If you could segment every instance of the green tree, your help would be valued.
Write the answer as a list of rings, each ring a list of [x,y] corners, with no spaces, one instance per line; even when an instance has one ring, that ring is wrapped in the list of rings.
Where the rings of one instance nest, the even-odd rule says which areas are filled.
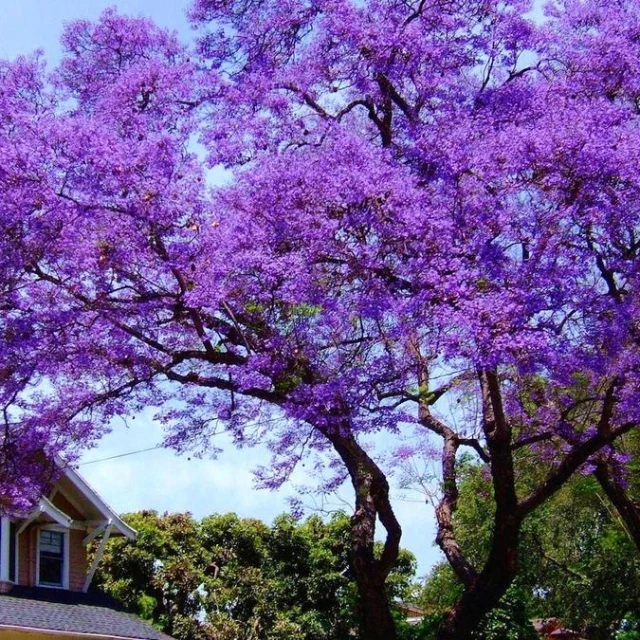
[[[124,515],[125,520],[139,532],[135,544],[123,538],[110,539],[96,575],[96,584],[128,609],[153,623],[166,632],[182,640],[196,640],[203,637],[203,628],[197,619],[203,604],[203,594],[200,588],[206,581],[210,559],[201,543],[199,524],[188,514],[167,514],[160,516],[156,511],[142,511]]]
[[[623,521],[594,476],[582,475],[575,478],[546,504],[524,521],[520,541],[520,566],[517,579],[494,611],[487,616],[479,634],[482,640],[524,638],[530,627],[526,620],[538,617],[557,617],[592,640],[611,639],[616,632],[634,633],[634,613],[640,610],[640,559],[636,546]],[[464,551],[474,564],[481,566],[488,552],[492,524],[493,500],[488,480],[469,458],[463,466],[458,508],[455,518],[457,536]],[[433,616],[443,615],[457,600],[462,587],[447,563],[440,563],[428,575],[419,602]],[[521,486],[534,481],[538,470],[523,463],[525,473],[518,479]],[[636,479],[630,478],[628,494],[638,496]],[[626,442],[627,449],[635,449],[636,443]]]
[[[335,514],[327,523],[315,515],[300,523],[288,515],[280,515],[270,527],[258,520],[241,518],[234,514],[210,515],[198,523],[187,514],[159,515],[152,510],[123,516],[139,533],[137,541],[112,540],[106,550],[98,577],[101,588],[118,600],[130,610],[143,616],[180,640],[196,640],[209,637],[220,640],[363,640],[358,593],[349,563],[350,543],[350,524],[347,514]],[[414,587],[415,557],[403,549],[386,585],[390,599],[396,602],[412,597]]]

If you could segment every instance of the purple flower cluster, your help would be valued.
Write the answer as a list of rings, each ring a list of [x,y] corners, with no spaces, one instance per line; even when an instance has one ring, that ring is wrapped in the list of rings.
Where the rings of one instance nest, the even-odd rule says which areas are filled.
[[[196,0],[190,14],[199,35],[190,49],[150,22],[107,10],[96,24],[81,20],[65,27],[63,61],[49,74],[38,56],[0,62],[0,307],[3,503],[31,500],[39,488],[30,481],[16,494],[15,477],[34,478],[34,460],[94,443],[113,417],[155,406],[168,431],[166,443],[179,449],[206,449],[222,424],[239,446],[266,441],[275,455],[262,480],[276,485],[288,477],[304,454],[341,462],[356,490],[356,508],[380,518],[388,532],[396,529],[382,479],[380,469],[360,443],[363,434],[417,429],[426,442],[442,442],[443,497],[438,509],[441,547],[467,585],[474,575],[451,543],[457,449],[468,446],[491,473],[498,513],[521,519],[578,471],[606,462],[620,480],[625,468],[622,436],[640,424],[639,179],[640,13],[637,1],[566,0],[549,4],[543,18],[525,1],[464,0],[448,3],[329,0]],[[549,474],[529,495],[516,495],[517,459],[521,450],[537,458]],[[208,187],[209,170],[223,165],[234,175],[227,186]]]

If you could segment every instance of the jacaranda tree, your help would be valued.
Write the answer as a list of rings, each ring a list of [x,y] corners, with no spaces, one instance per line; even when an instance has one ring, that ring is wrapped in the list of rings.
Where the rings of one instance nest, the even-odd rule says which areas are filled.
[[[266,485],[280,484],[307,452],[329,461],[327,489],[348,477],[355,491],[351,556],[369,639],[395,638],[384,582],[397,559],[401,530],[393,512],[386,474],[366,439],[381,430],[398,436],[400,458],[437,445],[443,473],[437,540],[465,590],[442,624],[439,640],[468,638],[484,614],[496,604],[516,575],[521,522],[577,473],[597,472],[624,519],[638,519],[624,492],[625,461],[615,442],[639,425],[637,256],[640,244],[638,201],[640,7],[635,1],[560,0],[533,11],[528,2],[483,0],[196,0],[190,14],[200,33],[192,51],[148,21],[106,12],[96,24],[80,20],[65,27],[65,57],[49,77],[36,59],[5,63],[2,112],[3,249],[3,297],[9,310],[2,330],[7,354],[5,423],[9,433],[50,434],[51,443],[81,442],[98,436],[110,418],[154,405],[168,429],[167,444],[180,449],[208,447],[217,430],[226,427],[240,446],[265,441],[275,454],[261,476]],[[460,448],[472,450],[491,480],[495,512],[487,560],[479,567],[466,558],[456,538],[457,467]],[[207,168],[221,164],[233,173],[229,186],[208,188]],[[535,483],[520,482],[519,465],[535,462],[541,471]],[[387,534],[381,557],[372,552],[377,520]]]

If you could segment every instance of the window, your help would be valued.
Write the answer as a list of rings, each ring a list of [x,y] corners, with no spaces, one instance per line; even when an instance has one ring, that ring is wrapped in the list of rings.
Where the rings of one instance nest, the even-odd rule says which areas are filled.
[[[50,529],[41,529],[39,533],[38,581],[38,585],[62,587],[66,586],[66,534],[61,531]]]

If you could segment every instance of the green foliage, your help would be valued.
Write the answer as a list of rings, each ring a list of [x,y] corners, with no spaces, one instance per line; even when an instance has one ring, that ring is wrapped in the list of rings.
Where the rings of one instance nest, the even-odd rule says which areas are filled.
[[[509,589],[496,608],[489,613],[474,636],[478,640],[536,640],[536,634],[529,620],[527,587],[517,581]],[[462,593],[462,586],[449,565],[445,561],[435,566],[428,575],[419,598],[419,603],[427,615],[420,625],[414,628],[413,634],[406,637],[411,640],[433,640],[446,612],[459,598]]]
[[[516,582],[505,594],[497,607],[488,614],[475,635],[476,640],[537,640],[537,636],[528,616],[526,605],[527,598],[526,590]]]
[[[523,524],[520,542],[520,566],[518,578],[496,609],[487,617],[477,637],[486,640],[526,638],[529,631],[528,619],[557,617],[567,626],[595,639],[615,637],[631,640],[636,632],[634,618],[629,612],[640,611],[640,558],[620,519],[593,477],[577,476],[547,503],[535,511]],[[491,487],[482,467],[467,459],[461,466],[460,498],[455,520],[456,533],[464,553],[477,568],[482,566],[488,554],[494,509]],[[418,603],[431,615],[442,615],[459,597],[462,587],[450,567],[444,562],[434,568],[427,578]],[[543,466],[523,461],[519,466],[523,471],[518,481],[519,492],[524,496],[546,471]],[[638,436],[634,433],[624,444],[630,449],[638,451]],[[639,496],[636,480],[631,476],[629,494]]]
[[[113,540],[109,542],[97,579],[103,589],[131,610],[180,640],[198,640],[209,638],[220,640],[364,640],[359,627],[357,589],[349,568],[350,519],[344,514],[337,514],[326,523],[315,515],[300,523],[288,515],[279,516],[270,527],[258,520],[240,518],[234,514],[210,515],[198,523],[186,514],[159,515],[152,510],[123,516],[139,533],[137,541]],[[404,549],[387,583],[390,599],[406,599],[412,596],[415,557]]]
[[[138,531],[138,538],[135,544],[123,538],[110,540],[96,576],[96,582],[102,589],[124,605],[128,609],[172,635],[189,640],[199,638],[199,626],[195,620],[203,604],[199,587],[203,583],[208,557],[200,542],[198,523],[188,514],[175,514],[160,516],[154,511],[143,511],[124,516],[128,523]]]
[[[441,617],[459,598],[463,591],[461,583],[459,582],[450,566],[446,563],[441,563],[434,566],[428,575],[421,593],[418,599],[418,604],[426,614]]]
[[[614,636],[614,640],[640,640],[640,613],[636,612],[632,613],[630,612],[624,616],[623,620]]]

